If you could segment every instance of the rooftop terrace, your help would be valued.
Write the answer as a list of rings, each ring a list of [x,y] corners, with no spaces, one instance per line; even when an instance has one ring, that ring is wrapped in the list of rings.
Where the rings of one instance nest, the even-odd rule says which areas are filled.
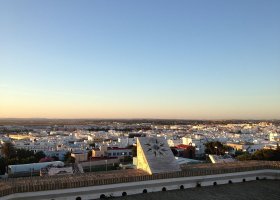
[[[240,162],[220,164],[202,164],[188,165],[182,166],[182,171],[178,172],[165,173],[149,175],[147,173],[140,170],[136,170],[132,169],[106,172],[96,172],[81,174],[63,175],[48,177],[17,178],[9,179],[5,179],[0,181],[0,196],[3,196],[15,193],[28,192],[62,189],[84,187],[111,184],[143,181],[161,179],[195,176],[219,174],[239,172],[256,170],[265,169],[280,169],[280,162],[270,161],[248,161],[244,162]]]
[[[186,198],[189,200],[216,199],[214,200],[246,200],[250,199],[259,200],[263,200],[267,199],[272,200],[280,200],[280,181],[270,180],[261,180],[259,181],[254,181],[242,183],[229,184],[223,185],[211,186],[196,188],[192,188],[181,190],[175,190],[163,192],[155,192],[144,194],[140,194],[123,197],[114,198],[117,200],[147,200],[145,199],[154,200],[169,200],[173,199],[180,200],[185,200]]]

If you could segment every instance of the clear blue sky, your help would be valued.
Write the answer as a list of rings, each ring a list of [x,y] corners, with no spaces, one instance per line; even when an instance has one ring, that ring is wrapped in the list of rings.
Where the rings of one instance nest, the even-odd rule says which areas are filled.
[[[72,118],[174,118],[197,119],[261,119],[280,118],[280,0],[234,0],[230,1],[220,0],[180,0],[176,1],[156,0],[141,0],[137,1],[125,0],[74,1],[70,0],[33,0],[0,0],[0,117],[39,117]]]

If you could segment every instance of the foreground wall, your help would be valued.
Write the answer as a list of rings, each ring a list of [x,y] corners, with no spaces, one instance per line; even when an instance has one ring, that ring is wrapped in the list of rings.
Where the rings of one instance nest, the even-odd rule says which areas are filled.
[[[190,177],[186,177],[163,179],[146,181],[125,183],[114,184],[85,187],[68,189],[52,190],[47,191],[35,192],[18,193],[6,196],[1,198],[1,200],[15,200],[19,199],[24,200],[33,199],[74,200],[83,199],[81,200],[98,199],[102,197],[133,195],[132,194],[146,193],[169,190],[182,189],[187,188],[208,186],[213,185],[228,184],[249,181],[254,181],[263,179],[267,179],[280,180],[280,170],[267,169],[265,170],[259,170],[243,172],[232,173],[211,175]]]
[[[62,191],[66,193],[73,191],[77,192],[84,189],[91,187],[98,188],[107,188],[109,184],[115,187],[125,184],[129,186],[136,184],[141,184],[146,182],[155,181],[159,183],[163,180],[173,180],[179,178],[186,178],[187,181],[191,178],[214,176],[224,176],[224,174],[249,173],[253,171],[266,170],[280,170],[280,162],[274,161],[246,161],[242,162],[238,162],[221,164],[209,164],[181,165],[182,171],[177,172],[163,173],[148,175],[145,171],[133,169],[125,170],[120,170],[104,172],[96,172],[77,174],[41,177],[11,178],[0,180],[0,199],[13,197],[23,196],[29,193],[38,193],[39,195],[50,194],[60,194]],[[93,193],[97,189],[93,189],[93,191],[89,191],[89,195]],[[142,190],[141,186],[136,189]],[[58,197],[57,195],[53,199]]]

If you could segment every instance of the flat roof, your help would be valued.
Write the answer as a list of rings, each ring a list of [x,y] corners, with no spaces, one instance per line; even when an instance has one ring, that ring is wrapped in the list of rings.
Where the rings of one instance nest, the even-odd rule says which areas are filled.
[[[226,200],[224,199],[232,200],[236,199],[241,200],[246,200],[251,199],[262,200],[266,199],[273,200],[280,200],[280,180],[261,180],[259,181],[254,181],[242,183],[227,184],[221,185],[204,187],[196,188],[192,188],[181,190],[175,190],[163,192],[155,192],[143,194],[131,195],[124,197],[118,197],[113,199],[120,200],[148,200],[146,199],[153,200],[172,200],[174,199],[179,200],[183,200],[187,199],[196,200],[210,199],[221,200]]]
[[[135,169],[117,170],[105,172],[94,172],[78,174],[64,175],[54,176],[38,177],[12,178],[0,180],[0,196],[14,193],[14,191],[28,192],[31,190],[39,191],[42,190],[48,190],[63,189],[81,187],[97,185],[114,184],[128,182],[135,182],[139,181],[152,180],[183,177],[198,176],[228,173],[246,171],[256,170],[261,169],[268,169],[272,168],[276,169],[280,169],[280,162],[274,161],[245,161],[241,162],[224,163],[214,164],[209,163],[203,164],[181,165],[182,171],[178,172],[174,172],[162,173],[150,175],[143,171]]]

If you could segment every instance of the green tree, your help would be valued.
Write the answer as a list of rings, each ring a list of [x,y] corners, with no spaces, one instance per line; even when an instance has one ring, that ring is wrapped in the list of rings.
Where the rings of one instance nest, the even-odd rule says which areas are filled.
[[[226,151],[229,151],[230,149],[230,147],[222,144],[222,143],[218,141],[215,141],[211,142],[205,143],[205,153],[208,154],[213,154],[224,155]]]
[[[19,164],[18,159],[16,158],[9,158],[11,159],[7,159],[7,165],[14,165]]]
[[[91,150],[89,152],[88,150],[87,156],[89,160],[92,156],[92,150]]]
[[[5,174],[6,170],[6,162],[5,158],[1,157],[0,158],[0,175],[1,175]]]
[[[75,158],[71,156],[67,159],[67,161],[65,162],[70,163],[75,163]]]
[[[124,156],[123,159],[120,159],[125,163],[129,163],[133,161],[133,158],[130,156]]]
[[[34,156],[36,160],[36,162],[39,162],[41,159],[46,157],[45,153],[43,151],[40,151],[36,152]]]
[[[94,149],[96,145],[93,141],[93,143],[90,143],[89,146],[93,147]]]
[[[274,159],[274,160],[279,161],[280,161],[280,148],[278,144],[277,145],[277,149],[275,150]]]
[[[64,156],[63,162],[64,160],[66,162],[67,161],[70,156],[71,158],[71,152],[68,151]]]
[[[26,164],[31,163],[36,163],[37,161],[35,157],[36,156],[29,156],[31,157],[27,157],[26,160]]]
[[[29,150],[23,149],[16,149],[16,157],[20,160],[24,158],[31,157],[29,156],[34,156],[34,152]]]
[[[137,146],[134,146],[133,144],[132,149],[132,155],[133,157],[137,157]]]
[[[10,142],[5,142],[2,146],[1,151],[2,155],[6,158],[8,159],[12,158],[16,156],[16,151],[14,145]]]
[[[248,153],[244,153],[244,154],[239,155],[235,158],[240,161],[252,160],[252,156]]]
[[[236,149],[235,154],[236,157],[244,154],[248,152],[245,152],[241,150],[237,150]]]
[[[237,159],[241,161],[248,160],[265,160],[276,161],[280,161],[280,150],[278,149],[275,150],[271,149],[262,149],[257,151],[253,154],[252,155],[248,153],[247,152],[241,155],[237,156]]]
[[[71,152],[67,152],[64,156],[64,161],[68,163],[75,163],[75,158],[71,156]]]
[[[55,156],[50,157],[55,161],[59,161],[59,157]]]
[[[269,160],[276,161],[278,160],[279,162],[280,155],[280,151],[276,149],[277,150],[269,149],[263,149],[256,151],[252,156],[252,158],[255,160]]]

